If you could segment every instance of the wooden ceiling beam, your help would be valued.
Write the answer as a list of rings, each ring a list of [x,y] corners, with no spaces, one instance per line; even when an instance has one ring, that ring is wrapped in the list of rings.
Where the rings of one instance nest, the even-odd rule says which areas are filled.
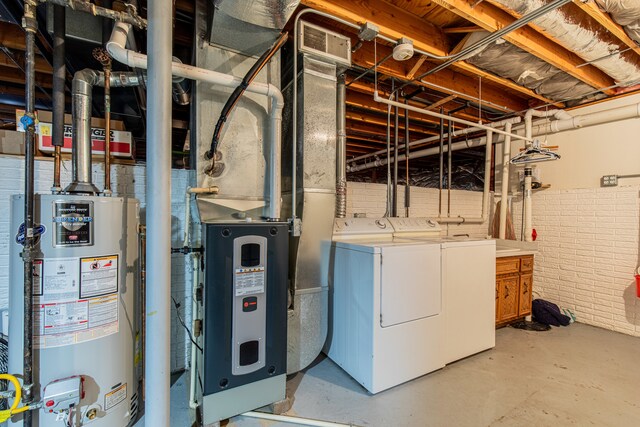
[[[0,65],[0,82],[8,83],[21,84],[25,84],[25,76],[21,69],[8,67]],[[40,87],[48,89],[52,88],[52,78],[51,74],[36,73],[35,80],[35,84]]]
[[[438,86],[440,91],[449,94],[455,94],[464,99],[475,102],[481,97],[486,100],[491,108],[507,112],[524,110],[528,108],[528,104],[524,99],[519,98],[499,87],[483,82],[481,95],[479,88],[479,81],[477,77],[458,73],[449,68],[428,76],[424,79],[427,84],[416,81],[414,85],[429,87],[428,83]],[[400,79],[405,79],[406,73],[405,67],[410,69],[420,59],[416,58],[403,62],[403,63],[391,60],[386,61],[378,67],[378,72]],[[375,63],[372,44],[366,44],[352,54],[353,64],[368,68],[372,67]],[[389,52],[390,48],[378,46],[378,56],[383,57]],[[420,68],[419,73],[427,70],[433,66],[429,61]]]
[[[443,32],[446,34],[462,34],[475,32],[484,31],[484,29],[478,26],[466,26],[462,27],[457,27],[443,28]]]
[[[431,54],[441,56],[447,55],[449,50],[448,42],[445,35],[439,27],[405,10],[381,0],[353,0],[349,1],[333,0],[302,0],[302,4],[354,23],[361,24],[365,22],[371,22],[378,26],[381,34],[393,39],[397,39],[404,36],[412,39],[415,47]],[[483,85],[489,82],[525,96],[527,98],[534,98],[546,103],[554,102],[528,89],[509,80],[484,71],[470,64],[461,61],[452,65],[452,69],[456,69],[480,76],[484,79]],[[519,109],[506,108],[502,111],[518,111]],[[451,82],[451,78],[439,80]],[[451,87],[445,83],[444,87]],[[560,107],[562,104],[554,104]],[[404,72],[403,77],[408,73]]]
[[[429,40],[428,52],[440,56],[446,55],[448,51],[448,42],[442,30],[430,22],[422,20],[417,16],[403,9],[380,0],[352,0],[348,1],[332,0],[302,0],[302,4],[317,10],[326,12],[356,24],[362,24],[368,21],[376,24],[379,28],[381,34],[395,40],[405,37],[411,38],[415,44],[417,40]]]
[[[374,89],[373,85],[367,83],[362,81],[357,81],[350,85],[347,93],[348,97],[350,93],[357,93],[367,95],[364,97],[359,97],[358,99],[363,105],[367,105],[369,99],[371,103],[370,106],[379,106],[383,112],[387,112],[387,105],[373,101],[373,97]],[[465,111],[458,111],[453,116],[465,119],[466,120],[477,121],[479,117],[463,112]],[[426,106],[424,102],[418,101],[414,99],[409,101],[409,104],[421,108],[430,109],[433,104]],[[460,104],[456,103],[457,104],[437,105],[445,107],[445,111],[451,110],[460,106]],[[379,87],[378,90],[380,96],[388,97],[391,93]],[[421,117],[425,118],[439,124],[439,119],[430,116],[422,115]],[[410,113],[410,118],[412,119],[419,114],[414,113]],[[450,96],[446,98],[452,98]]]
[[[19,68],[24,67],[24,52],[11,49],[8,53],[0,49],[0,66],[3,66],[11,68]],[[47,63],[45,59],[40,56],[35,56],[35,68],[36,72],[52,74],[52,67]],[[10,54],[18,63],[17,65],[9,56]]]
[[[362,108],[387,115],[387,106],[381,103],[374,101],[371,95],[369,95],[351,90],[347,91],[346,102],[348,106]],[[414,114],[409,116],[412,124],[416,124],[435,125],[439,123],[439,119],[423,115]],[[401,111],[401,117],[403,114]],[[400,119],[404,121],[404,118]]]
[[[588,65],[581,67],[576,66],[583,64],[584,60],[574,53],[566,49],[528,26],[524,26],[503,36],[503,39],[513,44],[591,86],[597,89],[608,87],[615,84],[612,78],[592,65]],[[480,26],[487,31],[494,32],[511,24],[516,20],[514,16],[486,1],[479,4],[472,8],[472,3],[466,0],[432,0],[437,4]],[[615,93],[612,88],[604,92],[611,95]]]
[[[364,112],[363,110],[355,111],[348,107],[346,114],[347,120],[356,120],[365,123],[374,124],[387,127],[387,123],[386,112],[384,115]],[[437,132],[433,130],[435,123],[429,123],[431,129],[424,127],[424,123],[419,124],[415,123],[409,123],[409,130],[412,132],[420,132],[435,135]],[[402,112],[400,112],[400,116],[398,122],[398,129],[405,129],[404,121],[404,117],[402,117]],[[394,128],[394,119],[392,111],[391,120],[391,128]]]
[[[382,137],[386,138],[386,122],[382,125],[370,122],[366,123],[357,119],[355,120],[347,118],[347,137],[351,136],[351,132],[367,135],[373,135]],[[411,134],[416,135],[420,137],[426,137],[433,136],[433,133],[428,133],[417,131],[412,131]],[[392,138],[394,132],[392,126],[391,131]]]
[[[635,51],[636,53],[640,54],[640,47],[634,40],[630,38],[622,27],[618,24],[614,22],[608,14],[600,10],[598,6],[593,1],[573,0],[574,4],[578,6],[582,10],[606,29],[613,35],[628,47]]]

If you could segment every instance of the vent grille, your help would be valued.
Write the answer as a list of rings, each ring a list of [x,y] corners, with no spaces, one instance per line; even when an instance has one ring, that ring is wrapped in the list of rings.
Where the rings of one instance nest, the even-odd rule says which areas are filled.
[[[301,24],[299,37],[300,43],[300,51],[337,64],[342,64],[347,66],[351,66],[351,42],[350,38],[303,21]]]

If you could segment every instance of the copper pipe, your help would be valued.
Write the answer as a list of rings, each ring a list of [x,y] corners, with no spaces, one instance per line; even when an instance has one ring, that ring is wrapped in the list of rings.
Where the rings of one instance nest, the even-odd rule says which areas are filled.
[[[104,194],[111,194],[110,167],[110,160],[111,155],[110,150],[111,137],[110,122],[110,115],[111,111],[110,104],[110,92],[112,64],[110,55],[103,48],[97,48],[93,50],[93,57],[102,64],[104,73],[104,101],[105,115],[104,162]]]
[[[61,188],[60,176],[61,174],[61,146],[54,146],[54,168],[53,175],[54,173],[53,188],[58,192]]]

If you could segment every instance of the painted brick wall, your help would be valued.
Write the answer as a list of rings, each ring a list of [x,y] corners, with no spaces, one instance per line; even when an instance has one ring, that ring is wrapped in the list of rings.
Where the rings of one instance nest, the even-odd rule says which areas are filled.
[[[541,297],[573,311],[580,322],[640,337],[640,299],[635,296],[635,270],[638,264],[640,224],[640,185],[620,187],[538,191],[533,195],[533,225],[538,234],[539,254],[535,258],[534,289]],[[519,235],[521,220],[521,205],[516,198],[513,205],[515,227]]]
[[[369,217],[382,217],[386,209],[386,184],[376,184],[348,182],[347,191],[347,214],[352,217],[354,213],[364,213]],[[438,209],[439,191],[435,189],[416,187],[412,187],[410,199],[411,203],[409,215],[413,217],[438,217]],[[480,217],[482,208],[482,192],[477,192],[457,190],[452,190],[451,197],[451,216]],[[488,233],[489,225],[487,221],[483,224],[452,224],[447,226],[443,225],[443,229],[448,235],[461,234],[468,234],[478,237],[485,237]],[[400,216],[405,216],[404,199],[405,187],[398,187],[399,205],[398,212]],[[447,192],[443,190],[442,211],[446,217],[447,207]]]
[[[533,227],[537,230],[539,254],[535,258],[534,289],[541,297],[573,311],[580,322],[640,337],[640,300],[635,295],[635,270],[638,264],[638,251],[640,227],[640,185],[609,188],[596,188],[565,190],[546,190],[535,193],[533,197]],[[520,230],[521,205],[516,199],[513,206],[516,230]]]
[[[20,157],[0,156],[0,310],[8,307],[8,287],[9,243],[14,231],[9,229],[9,199],[11,195],[23,191],[24,159]],[[143,219],[145,204],[145,167],[114,165],[112,169],[112,188],[115,195],[134,197],[140,199]],[[184,225],[184,196],[189,176],[187,170],[172,170],[172,245],[182,246]],[[182,316],[189,326],[191,317],[191,291],[186,287],[191,273],[190,268],[185,262],[184,255],[173,255],[172,260],[172,295],[179,303]],[[175,311],[172,307],[172,322],[171,341],[171,366],[174,371],[184,369],[187,365],[189,350],[189,342],[185,332],[176,317]],[[53,178],[53,161],[36,161],[35,180],[35,192],[46,193],[50,191]],[[103,188],[103,164],[94,164],[93,179],[98,188]],[[62,169],[62,179],[63,186],[71,181],[71,166],[69,161],[64,161]]]

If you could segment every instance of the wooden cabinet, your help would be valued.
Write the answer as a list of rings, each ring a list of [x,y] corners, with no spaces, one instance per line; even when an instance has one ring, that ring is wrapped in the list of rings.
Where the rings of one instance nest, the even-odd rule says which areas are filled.
[[[532,291],[533,279],[533,255],[497,258],[496,263],[496,326],[502,326],[531,314]]]

